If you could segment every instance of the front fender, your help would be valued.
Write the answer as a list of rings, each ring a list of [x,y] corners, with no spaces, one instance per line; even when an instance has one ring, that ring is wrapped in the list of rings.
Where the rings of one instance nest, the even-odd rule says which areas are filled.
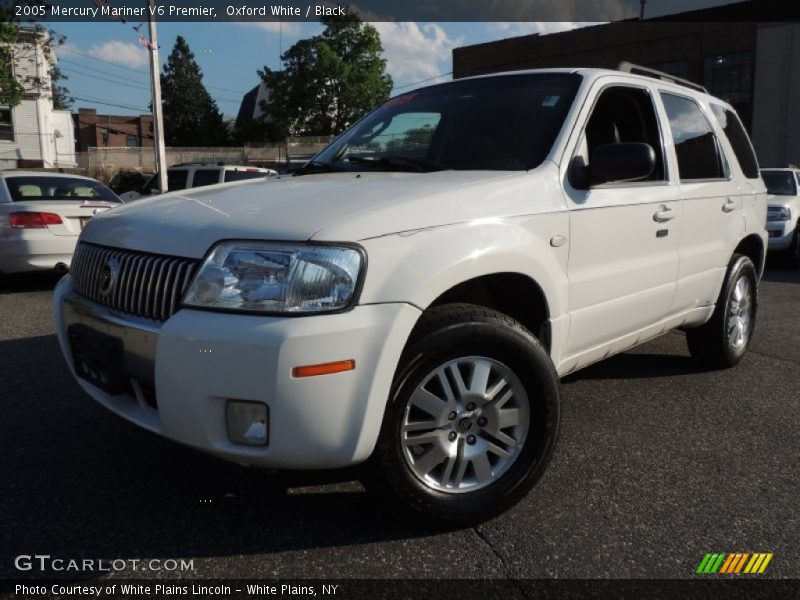
[[[393,302],[406,302],[424,309],[442,294],[462,282],[482,276],[499,273],[518,273],[529,277],[538,284],[545,296],[551,319],[566,314],[568,303],[568,284],[567,277],[568,243],[555,248],[549,242],[556,235],[567,236],[569,232],[569,217],[565,211],[525,216],[475,220],[471,222],[384,236],[362,242],[369,256],[369,267],[361,299],[362,304]]]

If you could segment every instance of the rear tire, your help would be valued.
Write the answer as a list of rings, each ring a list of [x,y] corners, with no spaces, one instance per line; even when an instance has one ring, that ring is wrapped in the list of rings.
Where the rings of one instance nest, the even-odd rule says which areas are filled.
[[[729,264],[724,283],[711,319],[701,327],[690,329],[686,332],[688,347],[693,358],[704,365],[720,369],[733,367],[741,361],[749,346],[755,326],[757,302],[757,278],[755,266],[748,256],[736,254]]]
[[[549,356],[535,337],[519,323],[498,312],[468,304],[451,304],[431,309],[421,317],[400,362],[365,485],[397,513],[420,525],[441,529],[471,525],[492,518],[518,502],[541,477],[551,457],[558,432],[560,413],[559,380]]]

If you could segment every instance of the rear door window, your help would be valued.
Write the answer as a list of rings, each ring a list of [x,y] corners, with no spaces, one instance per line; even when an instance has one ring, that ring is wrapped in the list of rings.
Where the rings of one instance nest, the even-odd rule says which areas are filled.
[[[197,169],[194,174],[192,187],[206,186],[220,183],[220,169]]]
[[[714,132],[708,120],[698,104],[692,99],[663,92],[661,96],[668,116],[678,162],[678,168],[681,181],[724,179],[726,177],[725,166]]]

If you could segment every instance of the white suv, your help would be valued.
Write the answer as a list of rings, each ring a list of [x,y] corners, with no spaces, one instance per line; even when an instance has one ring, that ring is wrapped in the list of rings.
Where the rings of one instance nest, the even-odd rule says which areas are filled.
[[[83,233],[71,275],[58,284],[54,301],[61,349],[82,388],[102,405],[138,425],[176,441],[241,464],[287,469],[335,468],[365,462],[365,481],[415,518],[447,526],[488,519],[520,499],[544,472],[554,447],[560,420],[559,378],[677,327],[685,329],[693,357],[721,369],[739,363],[751,339],[766,245],[766,193],[749,140],[731,106],[686,83],[619,71],[575,69],[518,72],[459,80],[410,92],[390,100],[345,132],[294,176],[148,199],[94,219]]]
[[[251,179],[262,179],[269,176],[274,176],[279,173],[272,169],[254,167],[206,163],[183,163],[167,168],[167,187],[169,191],[175,191]],[[148,179],[140,191],[130,191],[122,194],[121,199],[126,202],[137,200],[143,197],[161,194],[157,173]]]
[[[767,227],[769,238],[768,250],[782,252],[788,267],[800,268],[800,170],[791,168],[775,169],[769,168],[761,171],[768,192],[767,203]]]

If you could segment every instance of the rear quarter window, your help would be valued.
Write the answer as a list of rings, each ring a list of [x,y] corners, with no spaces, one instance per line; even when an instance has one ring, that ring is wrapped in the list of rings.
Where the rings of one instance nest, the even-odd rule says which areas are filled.
[[[745,129],[737,115],[733,112],[721,106],[713,104],[712,108],[714,115],[725,134],[732,147],[737,160],[743,172],[747,178],[754,179],[758,178],[760,174],[757,158],[749,138]]]

